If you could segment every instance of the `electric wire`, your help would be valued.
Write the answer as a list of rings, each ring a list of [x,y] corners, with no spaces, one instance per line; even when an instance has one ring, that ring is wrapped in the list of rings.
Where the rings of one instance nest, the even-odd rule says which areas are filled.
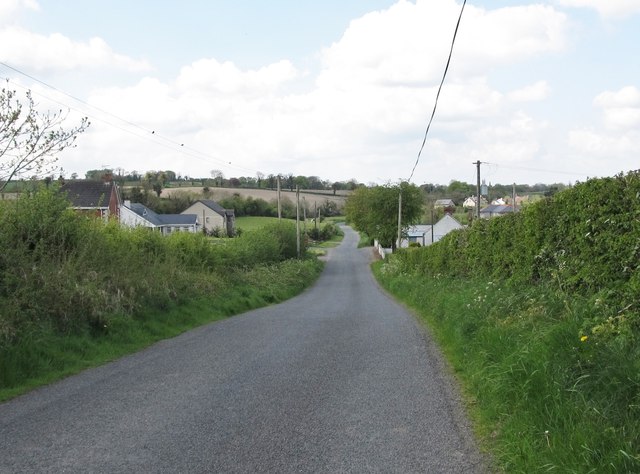
[[[408,182],[411,182],[412,179],[417,166],[420,160],[422,152],[424,148],[431,125],[435,115],[440,94],[446,77],[451,60],[454,46],[463,13],[466,4],[466,0],[464,0],[461,9],[456,25],[450,49],[446,65],[444,71],[442,79],[439,86],[430,119],[425,132],[423,141],[416,160],[410,175]]]
[[[92,120],[96,120],[135,136],[180,153],[186,156],[198,159],[205,162],[215,162],[215,164],[221,164],[246,171],[256,173],[259,171],[243,166],[234,164],[230,161],[223,160],[176,141],[154,130],[151,130],[83,100],[35,77],[17,68],[10,65],[3,61],[0,61],[0,65],[32,80],[71,99],[134,128],[143,131],[144,135],[135,132],[124,128],[114,123],[91,114],[87,114],[86,111],[78,109],[38,92],[32,92],[53,102],[86,115],[90,116]],[[21,88],[30,90],[23,86],[7,79],[11,83]],[[165,141],[166,143],[161,143],[158,139]]]

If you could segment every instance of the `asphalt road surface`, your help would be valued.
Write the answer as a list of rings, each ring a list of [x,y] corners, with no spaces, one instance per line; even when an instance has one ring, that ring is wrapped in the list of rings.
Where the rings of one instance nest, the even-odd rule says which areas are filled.
[[[324,273],[311,289],[286,303],[254,311],[202,327],[96,369],[89,370],[0,405],[0,472],[221,472],[317,472],[452,473],[483,472],[483,467],[450,381],[443,372],[435,348],[411,315],[378,288],[368,268],[372,249],[356,249],[357,234],[346,227],[344,243],[330,252]]]

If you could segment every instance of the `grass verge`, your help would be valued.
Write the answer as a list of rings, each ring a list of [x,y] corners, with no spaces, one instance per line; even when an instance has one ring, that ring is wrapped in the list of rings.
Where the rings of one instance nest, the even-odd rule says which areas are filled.
[[[495,460],[496,468],[504,472],[529,473],[538,472],[603,473],[640,472],[640,349],[634,344],[625,344],[622,337],[616,345],[598,343],[598,335],[584,332],[585,322],[601,310],[598,302],[585,297],[570,296],[552,287],[515,287],[483,280],[472,280],[439,276],[431,278],[394,270],[393,265],[378,262],[374,266],[374,274],[385,288],[417,312],[422,321],[428,325],[464,389],[469,412],[483,446]],[[603,327],[600,331],[619,330],[614,320],[609,328]]]
[[[14,344],[0,347],[0,402],[35,388],[139,350],[160,340],[172,337],[195,327],[263,306],[280,302],[298,294],[310,285],[320,274],[323,264],[315,259],[302,260],[290,260],[270,265],[260,265],[244,271],[236,270],[226,275],[220,288],[210,297],[193,300],[185,304],[169,306],[166,310],[141,313],[135,316],[116,316],[109,318],[108,324],[101,328],[63,334],[51,327],[39,326],[28,332]]]

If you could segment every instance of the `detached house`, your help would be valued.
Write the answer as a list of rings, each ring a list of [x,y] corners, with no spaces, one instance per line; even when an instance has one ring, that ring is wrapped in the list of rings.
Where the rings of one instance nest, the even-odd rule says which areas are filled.
[[[158,214],[153,211],[142,204],[125,201],[120,210],[120,221],[121,225],[129,227],[147,227],[158,231],[165,235],[175,232],[185,232],[196,233],[198,226],[198,217],[194,214]]]
[[[235,214],[233,209],[225,209],[216,202],[212,200],[200,200],[195,202],[181,213],[184,214],[195,214],[197,217],[202,227],[206,232],[210,233],[217,229],[223,234],[227,236],[231,236],[235,235]]]
[[[402,240],[399,247],[402,248],[408,247],[410,243],[418,243],[422,246],[426,246],[439,241],[446,235],[453,230],[460,229],[464,227],[459,221],[450,215],[447,214],[436,223],[433,225],[414,225],[409,228],[407,234],[407,239]]]
[[[60,187],[60,192],[66,195],[73,209],[100,217],[104,219],[113,218],[118,218],[121,201],[120,195],[117,186],[114,182],[90,181],[71,181],[64,184]]]

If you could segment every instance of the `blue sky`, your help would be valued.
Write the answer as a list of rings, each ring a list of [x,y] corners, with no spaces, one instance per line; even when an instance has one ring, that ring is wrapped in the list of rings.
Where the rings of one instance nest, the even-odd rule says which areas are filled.
[[[107,1],[0,0],[0,61],[32,77],[0,65],[0,74],[17,90],[32,89],[42,108],[71,108],[70,122],[88,114],[93,124],[78,140],[77,147],[60,155],[60,163],[67,175],[105,166],[130,170],[170,169],[187,176],[208,176],[214,168],[228,177],[272,173],[316,175],[324,179],[380,183],[408,178],[416,158],[443,70],[461,2],[453,0],[233,1]],[[475,182],[473,161],[481,160],[487,181],[506,183],[568,182],[640,168],[640,61],[636,52],[640,33],[640,0],[552,0],[540,2],[479,0],[467,3],[451,65],[427,143],[413,181],[447,183],[452,180]]]

